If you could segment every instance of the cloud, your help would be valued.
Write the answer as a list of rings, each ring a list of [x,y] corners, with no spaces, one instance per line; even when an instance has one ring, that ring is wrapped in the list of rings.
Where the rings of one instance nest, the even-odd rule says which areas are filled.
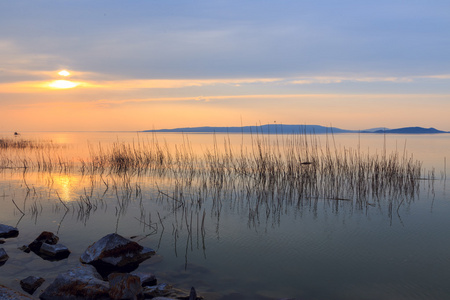
[[[368,83],[381,82],[404,83],[412,82],[416,79],[420,79],[425,77],[416,76],[408,77],[368,77],[360,76],[362,77],[355,76],[351,76],[347,77],[343,76],[318,76],[314,77],[307,77],[293,80],[288,83],[295,84],[301,84],[299,85],[308,84],[327,84],[347,82],[363,82]],[[427,78],[432,78],[431,76]]]

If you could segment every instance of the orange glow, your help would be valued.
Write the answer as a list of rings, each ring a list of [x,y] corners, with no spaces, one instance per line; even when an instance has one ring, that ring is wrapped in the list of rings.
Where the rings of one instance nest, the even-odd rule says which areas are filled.
[[[57,89],[67,89],[76,87],[80,85],[80,83],[64,80],[58,80],[54,81],[49,84],[49,87]]]

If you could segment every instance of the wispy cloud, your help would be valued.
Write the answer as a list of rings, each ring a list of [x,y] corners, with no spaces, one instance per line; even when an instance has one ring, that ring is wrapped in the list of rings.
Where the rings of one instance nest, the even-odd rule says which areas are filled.
[[[390,76],[386,77],[370,77],[360,76],[362,77],[356,76],[317,76],[313,77],[306,77],[295,79],[288,83],[295,84],[327,84],[349,82],[362,82],[369,83],[380,82],[403,83],[412,82],[416,79],[425,78],[420,76],[410,77],[394,77]],[[433,78],[432,76],[428,78]]]

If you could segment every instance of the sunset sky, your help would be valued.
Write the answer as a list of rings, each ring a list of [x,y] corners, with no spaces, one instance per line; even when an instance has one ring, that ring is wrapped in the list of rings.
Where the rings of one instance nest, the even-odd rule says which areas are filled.
[[[203,126],[235,126],[273,123],[294,124],[315,124],[356,130],[382,126],[392,128],[411,126],[433,127],[450,131],[450,1],[414,0],[347,1],[343,0],[293,0],[155,1],[78,0],[74,1],[21,0],[0,2],[0,131],[135,130]]]

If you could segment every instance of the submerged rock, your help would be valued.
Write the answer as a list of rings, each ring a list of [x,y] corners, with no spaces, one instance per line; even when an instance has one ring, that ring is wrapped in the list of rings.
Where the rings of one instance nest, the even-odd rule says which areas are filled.
[[[36,300],[37,298],[27,295],[9,288],[0,284],[0,300]]]
[[[113,273],[108,276],[108,280],[110,285],[109,295],[112,299],[117,300],[130,299],[143,299],[143,292],[140,279],[139,277],[130,274],[122,273]]]
[[[98,267],[103,268],[118,269],[131,270],[137,267],[140,263],[154,255],[155,251],[152,249],[144,247],[133,241],[127,239],[117,234],[113,233],[105,236],[87,248],[85,252],[82,254],[80,259],[82,263],[92,264]]]
[[[59,260],[67,258],[70,254],[71,253],[67,247],[61,244],[50,245],[45,243],[43,243],[39,250],[40,256],[44,258],[44,259],[55,260]]]
[[[18,229],[14,227],[2,224],[0,224],[0,238],[6,238],[17,237],[19,233]]]
[[[8,259],[9,257],[4,249],[5,248],[0,248],[0,266],[4,264]]]
[[[102,278],[93,266],[87,265],[81,265],[64,273],[59,274],[52,284],[40,295],[40,299],[45,300],[72,300],[109,299],[109,283],[102,280]]]
[[[45,280],[44,278],[40,277],[32,276],[28,276],[28,277],[20,281],[20,284],[23,290],[30,294],[33,294],[36,290],[38,288],[42,285]]]

